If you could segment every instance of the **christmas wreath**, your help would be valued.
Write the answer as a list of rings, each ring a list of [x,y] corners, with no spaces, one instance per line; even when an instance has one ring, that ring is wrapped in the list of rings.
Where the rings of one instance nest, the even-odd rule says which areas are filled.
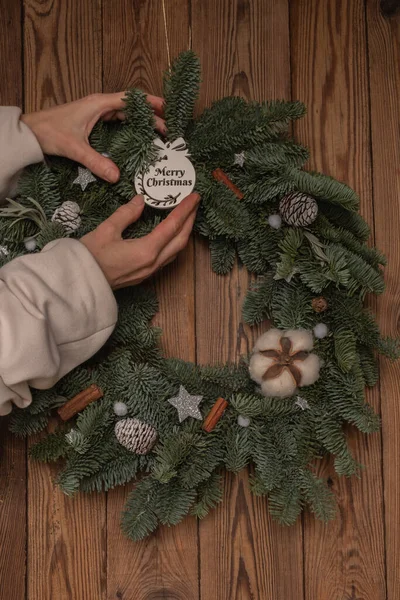
[[[360,203],[354,190],[330,177],[301,170],[309,153],[286,133],[292,120],[302,117],[306,108],[299,102],[247,102],[238,97],[222,98],[196,118],[192,117],[200,79],[199,59],[191,52],[181,54],[166,74],[164,88],[167,137],[163,140],[156,138],[151,108],[141,90],[131,90],[126,97],[126,120],[121,124],[98,123],[90,139],[97,151],[107,153],[121,168],[121,179],[115,186],[96,179],[90,172],[65,159],[49,156],[46,163],[29,167],[20,179],[18,196],[0,211],[1,258],[2,264],[26,251],[37,252],[52,240],[68,235],[79,237],[94,228],[137,191],[145,193],[147,205],[141,220],[126,231],[126,237],[140,237],[151,231],[167,213],[158,208],[171,208],[194,184],[202,199],[195,226],[196,233],[209,239],[213,269],[220,275],[228,273],[237,257],[257,277],[244,302],[243,317],[249,325],[269,320],[271,328],[258,339],[251,357],[244,357],[240,365],[202,366],[163,357],[158,344],[160,331],[150,323],[158,308],[154,292],[145,285],[117,292],[120,319],[112,338],[95,357],[63,378],[51,391],[35,391],[32,406],[14,411],[10,426],[17,435],[28,435],[45,429],[52,411],[58,408],[59,426],[32,447],[31,456],[41,461],[65,460],[57,482],[66,494],[108,489],[138,479],[121,518],[124,532],[133,539],[142,539],[160,524],[175,525],[189,512],[201,518],[221,500],[222,469],[236,472],[253,463],[252,492],[269,497],[268,507],[274,517],[285,524],[293,523],[306,504],[323,521],[335,516],[335,500],[325,481],[315,474],[316,460],[331,452],[337,474],[351,476],[361,468],[348,449],[343,425],[350,423],[366,434],[378,430],[379,418],[365,401],[364,387],[376,385],[378,375],[376,352],[394,359],[399,357],[398,341],[382,338],[373,316],[362,307],[366,293],[382,294],[384,256],[365,244],[370,230],[357,211]]]

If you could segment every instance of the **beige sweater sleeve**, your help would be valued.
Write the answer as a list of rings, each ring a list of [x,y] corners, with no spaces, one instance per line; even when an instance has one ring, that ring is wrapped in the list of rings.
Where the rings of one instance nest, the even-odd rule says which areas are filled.
[[[25,256],[14,260],[0,269],[0,416],[10,412],[13,403],[21,407],[29,405],[32,399],[29,387],[45,389],[55,384],[61,377],[93,355],[105,342],[113,330],[117,319],[117,306],[112,292],[98,264],[83,244],[76,240],[64,239],[53,242],[45,247],[41,253]],[[41,161],[43,156],[36,138],[26,125],[19,121],[20,110],[16,108],[0,108],[0,198],[5,196],[14,184],[20,170],[28,164]]]

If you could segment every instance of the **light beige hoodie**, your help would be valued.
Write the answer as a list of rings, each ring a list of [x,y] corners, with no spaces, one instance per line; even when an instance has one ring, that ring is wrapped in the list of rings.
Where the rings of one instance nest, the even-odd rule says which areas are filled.
[[[64,375],[96,353],[113,331],[117,318],[117,306],[112,292],[98,264],[83,244],[76,240],[62,239],[49,244],[39,253],[17,258],[0,269],[0,416],[11,412],[13,403],[21,407],[29,406],[32,399],[30,388],[46,389],[51,387]],[[21,110],[14,107],[0,107],[0,199],[4,199],[14,187],[20,171],[23,167],[43,160],[43,154],[33,133],[20,119]]]

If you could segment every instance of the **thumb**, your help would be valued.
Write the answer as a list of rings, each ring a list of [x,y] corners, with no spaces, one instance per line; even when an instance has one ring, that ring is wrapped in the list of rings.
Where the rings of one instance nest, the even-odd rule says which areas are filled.
[[[95,150],[86,142],[83,142],[76,145],[71,151],[69,157],[82,164],[87,168],[95,175],[111,183],[114,183],[118,181],[120,173],[118,168],[112,160],[103,156]]]
[[[106,223],[111,224],[116,231],[121,234],[127,227],[139,219],[143,211],[145,204],[142,196],[135,196],[132,200],[118,208],[105,222]]]

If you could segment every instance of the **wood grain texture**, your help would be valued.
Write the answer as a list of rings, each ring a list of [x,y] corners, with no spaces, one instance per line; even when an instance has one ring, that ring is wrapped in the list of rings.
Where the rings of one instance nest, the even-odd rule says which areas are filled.
[[[25,600],[26,572],[26,481],[26,441],[13,437],[8,431],[8,419],[3,419],[0,425],[0,600]]]
[[[310,168],[319,170],[349,183],[361,196],[361,213],[373,228],[372,182],[371,177],[367,56],[364,5],[364,1],[330,0],[319,4],[312,0],[302,0],[291,5],[292,96],[304,100],[308,108],[308,116],[296,125],[296,135],[311,151]],[[384,600],[385,594],[384,535],[382,524],[383,509],[381,459],[381,439],[379,433],[369,437],[349,431],[349,442],[358,461],[367,466],[361,480],[335,477],[331,463],[321,465],[322,474],[332,476],[333,488],[339,503],[338,520],[326,525],[316,521],[313,515],[306,515],[304,533],[305,563],[305,600],[346,598],[369,600]],[[379,411],[379,389],[368,391],[367,400]]]
[[[86,598],[100,600],[106,596],[106,495],[83,495],[76,499],[67,498],[54,484],[56,469],[29,461],[28,512],[28,600]],[[25,77],[25,101],[28,110],[36,110],[54,104],[76,99],[95,91],[101,91],[102,58],[101,53],[101,3],[97,0],[57,0],[47,1],[25,0],[24,36],[25,42],[24,71]]]
[[[8,419],[0,419],[0,600],[23,600],[25,596],[26,573],[26,442],[11,435],[8,431]],[[0,61],[0,101],[0,105],[12,105],[22,107],[23,93],[21,24],[21,5],[20,1],[0,0]]]
[[[257,599],[280,600],[284,598],[302,599],[302,543],[301,522],[289,529],[278,526],[269,517],[265,500],[253,497],[248,490],[248,474],[244,472],[238,476],[226,475],[223,503],[200,524],[200,583],[201,599],[215,598],[219,600],[244,600]],[[201,57],[203,77],[199,109],[226,95],[240,95],[248,99],[290,98],[289,36],[287,2],[261,1],[223,1],[195,0],[192,4],[192,32],[193,48]],[[240,353],[246,353],[252,348],[256,332],[252,332],[241,323],[241,305],[251,277],[236,266],[228,276],[220,277],[212,273],[208,244],[196,239],[196,294],[197,356],[198,362],[215,364],[228,360],[236,361]]]
[[[388,258],[388,266],[385,273],[386,292],[378,301],[378,316],[383,335],[399,336],[400,299],[400,248],[398,243],[400,224],[400,153],[399,118],[400,78],[399,66],[400,62],[400,14],[387,20],[380,14],[378,3],[367,0],[367,22],[370,76],[371,120],[376,243],[384,251]],[[400,366],[383,359],[381,363],[381,382],[384,484],[387,579],[387,600],[394,600],[399,597],[400,583],[400,476],[400,440],[399,436],[400,418],[399,396],[400,374]]]
[[[180,600],[198,599],[198,540],[197,525],[195,519],[190,517],[174,529],[163,528],[156,532],[151,538],[135,544],[123,537],[119,527],[120,515],[129,489],[109,492],[108,499],[108,598],[118,598],[126,600],[156,600],[164,598]],[[162,95],[162,73],[168,65],[167,50],[161,0],[143,1],[119,0],[104,4],[103,20],[104,32],[104,91],[115,91],[135,85],[152,94]],[[166,355],[180,357],[190,361],[195,359],[193,242],[191,241],[184,252],[156,278],[156,288],[160,305],[160,311],[154,322],[163,328],[162,346]],[[181,0],[165,1],[168,41],[172,58],[188,47],[189,33],[189,3]]]
[[[24,53],[25,95],[26,111],[33,111],[56,104],[77,99],[88,94],[102,91],[102,63],[101,0],[24,0]]]

